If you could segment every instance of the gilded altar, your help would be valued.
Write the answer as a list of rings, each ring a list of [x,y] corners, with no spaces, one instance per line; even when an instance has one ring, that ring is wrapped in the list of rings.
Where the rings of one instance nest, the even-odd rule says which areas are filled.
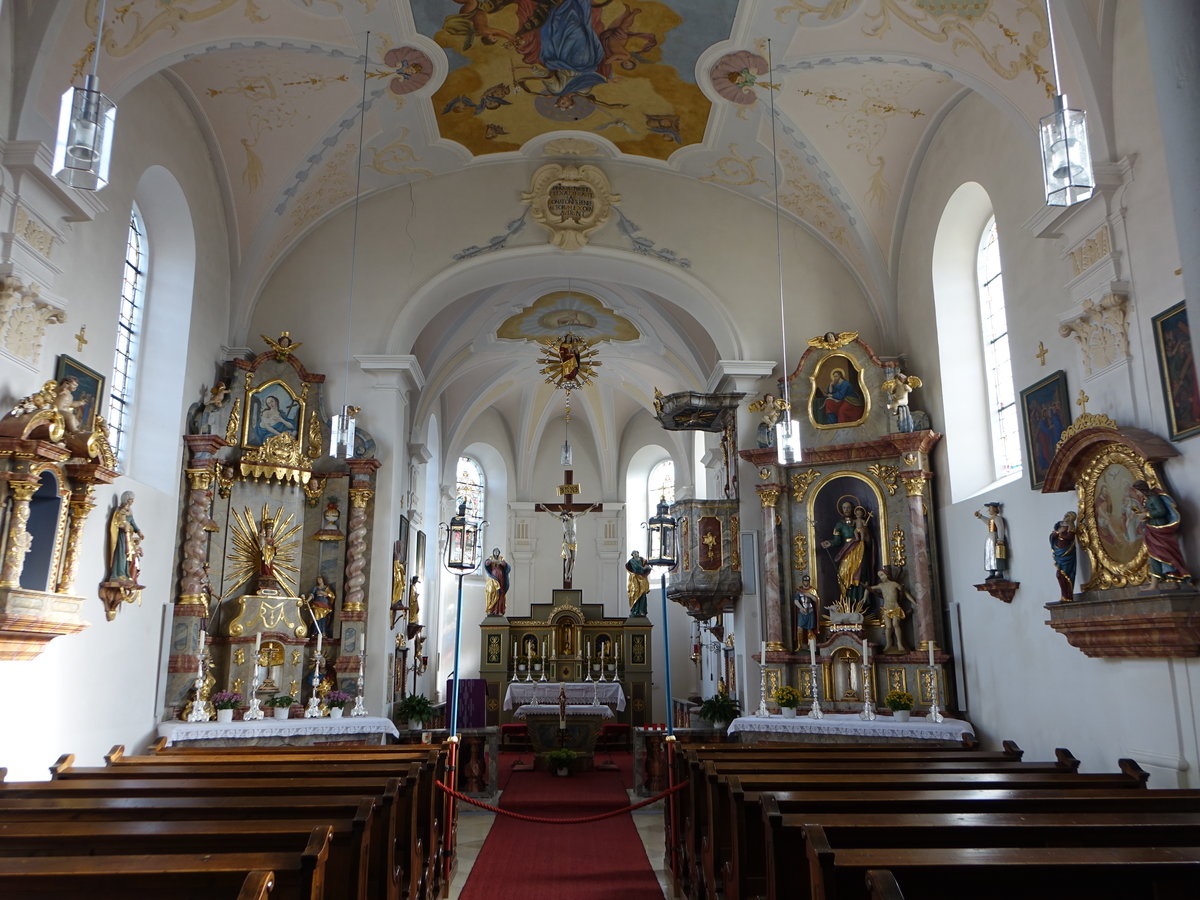
[[[288,695],[302,706],[316,687],[317,697],[336,687],[355,695],[370,605],[364,573],[370,568],[369,526],[378,466],[370,433],[359,425],[351,458],[342,460],[327,456],[329,427],[323,375],[308,371],[298,355],[303,343],[284,331],[278,338],[262,337],[268,348],[253,357],[233,360],[220,380],[188,414],[185,518],[180,533],[179,587],[174,609],[165,718],[175,718],[191,705],[199,672],[204,672],[201,700],[212,690],[237,691],[248,700],[252,689],[260,702]]]

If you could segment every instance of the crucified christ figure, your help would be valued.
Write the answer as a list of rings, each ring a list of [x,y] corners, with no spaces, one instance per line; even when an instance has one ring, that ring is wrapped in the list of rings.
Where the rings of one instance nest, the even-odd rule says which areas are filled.
[[[597,505],[594,504],[575,512],[562,511],[548,513],[561,520],[563,528],[561,555],[563,562],[563,581],[565,585],[570,585],[572,581],[577,548],[576,519],[591,511]]]

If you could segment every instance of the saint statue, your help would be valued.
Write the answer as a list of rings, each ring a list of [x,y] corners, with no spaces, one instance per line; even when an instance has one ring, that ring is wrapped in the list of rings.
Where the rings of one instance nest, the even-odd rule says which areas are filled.
[[[1004,573],[1008,566],[1007,531],[1006,521],[1000,514],[1002,503],[993,501],[985,504],[985,512],[977,511],[973,514],[987,525],[988,533],[985,543],[985,568],[988,572],[987,581],[1004,579]]]
[[[841,519],[834,524],[832,538],[821,542],[821,548],[834,550],[833,559],[836,567],[841,603],[849,608],[865,598],[870,559],[871,536],[870,525],[871,514],[849,495],[840,498],[838,506]]]
[[[414,623],[418,620],[419,610],[419,593],[418,589],[419,577],[414,575],[410,578],[410,583],[408,601],[408,612],[407,619],[409,623]]]
[[[624,565],[628,573],[627,589],[630,607],[630,617],[643,617],[647,616],[649,584],[648,574],[650,568],[637,550],[633,550],[629,559]]]
[[[506,598],[509,582],[510,564],[502,557],[499,548],[493,548],[492,555],[485,560],[483,566],[486,575],[485,586],[485,602],[486,614],[490,616],[504,616],[506,612]]]
[[[331,637],[331,628],[333,608],[336,597],[335,592],[323,576],[318,575],[308,597],[309,609],[315,621],[316,628],[326,637]]]
[[[901,584],[890,578],[886,570],[880,569],[877,573],[879,581],[869,589],[880,595],[882,600],[881,617],[883,622],[885,638],[884,654],[902,654],[908,652],[904,645],[901,625],[907,614],[901,604],[901,599],[905,598],[912,602],[911,596]]]
[[[1072,601],[1077,563],[1076,530],[1076,512],[1068,511],[1061,521],[1056,523],[1049,538],[1061,600]]]
[[[1191,584],[1192,576],[1184,561],[1179,541],[1181,517],[1177,504],[1171,496],[1161,489],[1151,488],[1143,479],[1133,483],[1130,489],[1134,498],[1141,502],[1143,522],[1143,538],[1150,560],[1151,587],[1157,587],[1163,582],[1170,584]]]
[[[818,593],[812,585],[810,576],[806,574],[801,577],[800,584],[795,591],[792,600],[796,618],[796,648],[800,649],[807,643],[810,636],[815,637],[817,633],[817,618],[820,600]]]
[[[259,556],[259,589],[266,588],[278,588],[278,580],[276,575],[275,562],[278,550],[274,534],[274,521],[264,514],[261,520],[258,534]]]
[[[136,584],[141,555],[141,541],[144,535],[138,528],[132,512],[135,496],[133,492],[127,491],[122,496],[118,507],[113,511],[109,526],[110,546],[109,569],[108,580]]]
[[[91,402],[92,398],[87,396],[81,399],[76,399],[73,394],[79,387],[78,380],[73,376],[68,375],[59,383],[55,397],[55,408],[61,416],[67,433],[79,432],[85,429],[85,411]]]

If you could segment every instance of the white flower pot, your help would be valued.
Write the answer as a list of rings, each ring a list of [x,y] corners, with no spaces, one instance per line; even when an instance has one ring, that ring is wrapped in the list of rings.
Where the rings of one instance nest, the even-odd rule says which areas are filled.
[[[898,722],[907,722],[910,720],[911,710],[893,710],[893,718]]]
[[[275,719],[285,720],[289,718],[290,711],[290,707],[273,707],[273,715]]]
[[[329,714],[331,718],[339,719],[343,717],[344,711],[342,707],[331,707],[329,710]]]
[[[227,723],[232,722],[234,710],[231,708],[223,708],[216,711],[216,720],[221,723]]]
[[[423,722],[418,719],[410,719],[408,722],[408,727],[410,731],[421,731],[423,728]]]
[[[795,707],[781,707],[781,713],[783,717],[788,718],[792,718],[796,717],[797,712]]]

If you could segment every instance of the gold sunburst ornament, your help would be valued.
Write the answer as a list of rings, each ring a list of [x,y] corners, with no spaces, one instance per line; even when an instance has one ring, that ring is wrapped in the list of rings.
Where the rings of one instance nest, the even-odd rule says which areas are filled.
[[[544,375],[546,382],[567,391],[590,385],[598,373],[596,369],[603,364],[595,358],[599,352],[587,340],[568,332],[561,337],[544,338],[538,341],[544,351],[537,361],[542,367],[539,372]]]
[[[229,556],[231,566],[229,588],[221,598],[226,599],[254,578],[256,591],[283,589],[294,596],[298,581],[298,569],[296,561],[301,523],[293,524],[294,514],[288,513],[285,518],[282,506],[270,514],[268,505],[264,504],[261,515],[257,520],[253,511],[247,506],[243,512],[233,511],[234,522],[232,531],[233,549]]]

